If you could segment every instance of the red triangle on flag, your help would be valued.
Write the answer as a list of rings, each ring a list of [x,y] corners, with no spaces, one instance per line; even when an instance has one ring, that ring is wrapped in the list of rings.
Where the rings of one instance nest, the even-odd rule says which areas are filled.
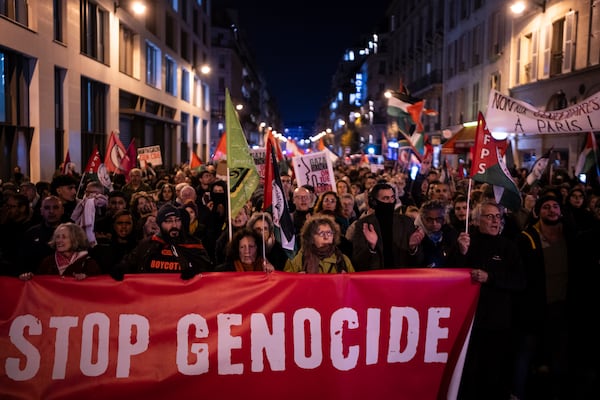
[[[213,160],[219,160],[224,156],[226,155],[227,151],[227,149],[226,132],[223,132],[213,156]]]
[[[192,151],[191,155],[190,168],[190,169],[194,169],[198,168],[203,164],[201,160],[196,153]]]

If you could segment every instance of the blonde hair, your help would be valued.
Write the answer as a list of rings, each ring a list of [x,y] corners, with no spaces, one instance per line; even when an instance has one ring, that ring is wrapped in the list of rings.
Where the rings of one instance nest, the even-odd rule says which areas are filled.
[[[53,234],[52,239],[48,244],[54,249],[56,249],[56,241],[59,231],[63,229],[67,231],[71,241],[71,248],[68,250],[74,251],[78,251],[87,250],[89,247],[89,242],[83,228],[76,224],[71,222],[60,224],[55,230]]]

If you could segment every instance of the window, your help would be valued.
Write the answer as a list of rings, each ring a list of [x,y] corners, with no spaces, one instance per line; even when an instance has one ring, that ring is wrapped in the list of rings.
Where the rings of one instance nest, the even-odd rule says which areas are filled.
[[[203,110],[208,112],[209,110],[210,112],[210,94],[209,85],[206,83],[202,83],[202,87],[203,89],[202,91],[204,95],[203,100]]]
[[[176,25],[175,21],[173,17],[167,14],[165,17],[165,42],[167,46],[171,49],[175,51],[177,50],[176,43],[176,34],[175,29]]]
[[[28,26],[28,0],[4,0],[0,2],[0,14],[23,25]]]
[[[562,73],[563,53],[563,39],[565,19],[559,19],[552,24],[551,34],[550,41],[550,76],[553,76]]]
[[[165,88],[166,92],[172,95],[177,96],[177,65],[175,61],[169,56],[165,56]]]
[[[0,122],[14,125],[29,126],[29,81],[30,71],[29,64],[31,60],[19,54],[10,52],[0,52]]]
[[[107,58],[107,53],[106,43],[108,43],[107,36],[108,34],[107,13],[99,8],[98,5],[87,0],[81,0],[80,7],[80,21],[81,51],[82,53],[103,63]]]
[[[189,71],[185,69],[182,69],[181,93],[181,95],[182,100],[184,100],[188,102],[190,101],[190,78],[189,80],[190,75]]]
[[[146,83],[157,88],[160,88],[161,66],[161,54],[160,49],[149,42],[146,42]]]
[[[182,58],[187,61],[191,61],[190,56],[190,52],[189,37],[188,32],[182,29],[181,32],[180,41],[180,45],[181,51],[180,53]]]
[[[577,22],[577,12],[571,11],[566,14],[564,28],[563,53],[564,56],[562,66],[562,73],[569,73],[574,69],[575,53],[576,28]]]
[[[63,22],[64,18],[63,13],[63,0],[53,0],[53,30],[54,40],[59,42],[63,42]]]
[[[190,159],[189,155],[188,144],[189,114],[181,112],[181,127],[180,150],[180,157],[181,161]]]
[[[472,49],[471,66],[477,66],[482,62],[483,44],[482,37],[483,39],[483,23],[475,27],[472,33]]]
[[[473,85],[472,89],[471,110],[471,120],[477,120],[479,111],[480,111],[479,102],[479,84],[478,82]]]
[[[197,107],[201,107],[202,95],[202,84],[200,80],[197,76],[194,76],[193,98],[193,105]]]
[[[135,35],[134,32],[123,25],[120,25],[119,30],[119,68],[120,72],[124,73],[132,77],[134,73],[134,39]]]
[[[92,153],[95,143],[101,148],[105,148],[107,109],[107,94],[108,88],[105,84],[83,77],[81,77],[81,150],[82,158],[88,157]]]
[[[56,160],[63,160],[65,155],[64,152],[64,83],[66,74],[66,70],[58,68],[55,68],[54,75],[54,89],[55,131],[55,154]]]
[[[504,20],[502,14],[499,12],[495,12],[490,16],[489,23],[489,33],[488,54],[488,58],[495,59],[502,54],[505,45],[504,40]]]
[[[494,72],[496,73],[492,73],[490,79],[490,89],[493,89],[497,91],[501,91],[501,77],[499,72]]]

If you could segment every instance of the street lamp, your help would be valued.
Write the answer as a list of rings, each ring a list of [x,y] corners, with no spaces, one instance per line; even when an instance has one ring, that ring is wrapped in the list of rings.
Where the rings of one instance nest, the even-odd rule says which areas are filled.
[[[133,14],[139,15],[144,14],[146,10],[146,6],[145,2],[140,0],[135,0],[137,1],[132,1],[130,4],[130,9],[135,13]],[[121,1],[114,1],[114,12],[116,15],[118,8],[122,8],[121,4]]]
[[[204,64],[200,66],[200,72],[204,75],[206,75],[210,73],[211,72],[211,68],[208,64]]]
[[[541,3],[533,1],[528,2],[521,0],[517,1],[515,1],[510,7],[511,12],[512,12],[517,15],[519,15],[523,13],[527,7],[527,3],[531,3],[542,8],[542,12],[545,13],[546,9],[546,0],[543,0]]]

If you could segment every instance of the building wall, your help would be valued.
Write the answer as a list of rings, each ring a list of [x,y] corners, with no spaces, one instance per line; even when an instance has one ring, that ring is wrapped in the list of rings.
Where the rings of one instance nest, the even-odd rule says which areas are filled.
[[[180,121],[182,111],[191,117],[185,132],[176,124],[170,124],[176,136],[167,138],[172,145],[171,154],[163,155],[171,164],[188,161],[194,142],[207,140],[208,128],[198,136],[193,130],[194,116],[206,127],[210,118],[209,107],[198,107],[193,104],[194,90],[190,89],[191,101],[181,100],[181,87],[182,67],[190,71],[190,82],[194,82],[194,74],[204,81],[195,67],[194,60],[187,61],[181,57],[181,30],[187,31],[192,54],[192,43],[198,48],[199,60],[210,53],[210,42],[194,34],[190,21],[193,6],[198,10],[202,24],[208,24],[209,16],[192,1],[187,2],[189,8],[187,22],[182,19],[183,11],[173,11],[167,2],[150,2],[148,7],[156,7],[157,25],[157,37],[146,29],[143,19],[132,15],[125,9],[126,1],[114,12],[114,2],[98,0],[97,5],[106,12],[108,25],[108,57],[103,63],[80,53],[80,0],[65,0],[61,3],[64,8],[64,35],[62,43],[53,40],[53,1],[30,0],[28,28],[6,18],[0,18],[0,48],[32,58],[33,67],[29,89],[29,125],[34,128],[33,140],[29,149],[29,165],[20,165],[33,181],[50,180],[55,169],[62,160],[55,157],[54,68],[58,67],[66,71],[63,87],[64,97],[64,154],[68,150],[72,161],[76,163],[79,170],[84,167],[90,154],[81,154],[81,76],[107,85],[106,135],[119,128],[119,91],[123,90],[175,109],[174,121]],[[119,26],[120,20],[138,35],[133,78],[119,71]],[[145,40],[149,40],[162,50],[162,83],[159,89],[146,84],[145,75],[146,68]],[[164,89],[164,57],[166,53],[177,62],[177,97],[166,93]],[[173,16],[176,50],[167,47],[164,39],[166,14]],[[183,137],[188,144],[187,154],[183,154],[178,145]],[[127,132],[127,136],[142,133],[138,132]],[[199,143],[199,148],[206,148],[205,144]],[[19,159],[19,163],[26,161],[24,157]],[[201,154],[204,160],[209,154]],[[210,34],[210,25],[205,30]]]

